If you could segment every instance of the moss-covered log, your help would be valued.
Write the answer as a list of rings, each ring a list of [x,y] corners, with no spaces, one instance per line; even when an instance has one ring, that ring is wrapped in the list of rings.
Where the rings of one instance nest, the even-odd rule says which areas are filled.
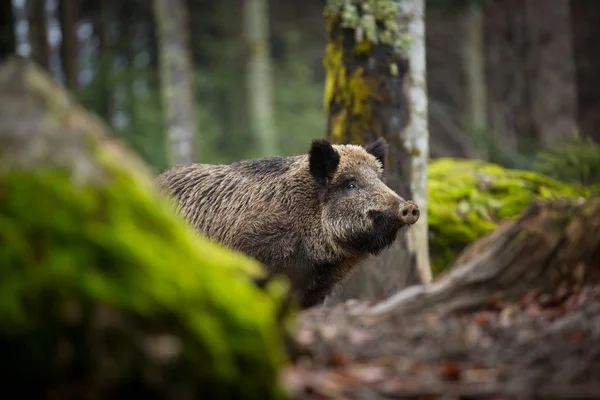
[[[399,11],[398,2],[391,0],[329,0],[325,10],[328,40],[324,60],[326,75],[324,102],[328,117],[328,139],[335,143],[365,144],[382,137],[389,143],[386,184],[402,197],[412,200],[411,185],[411,148],[405,137],[410,115],[405,90],[408,83],[408,61],[406,51],[411,39],[405,28],[401,29],[398,25]],[[403,232],[390,249],[360,265],[345,282],[341,291],[334,295],[335,300],[351,298],[371,299],[391,294],[406,284],[407,272],[414,266],[415,254],[408,247],[407,235]]]
[[[491,306],[494,302],[515,301],[533,290],[545,296],[563,296],[574,287],[580,287],[585,284],[600,284],[600,197],[592,197],[585,201],[569,200],[534,203],[516,220],[507,222],[463,251],[445,276],[428,286],[416,286],[400,292],[371,310],[371,316],[379,316],[392,312],[412,313],[431,310],[442,313],[480,309]]]
[[[446,269],[461,250],[471,243],[497,228],[500,223],[519,216],[532,203],[539,200],[553,200],[588,196],[590,192],[588,188],[563,183],[534,172],[506,169],[494,164],[473,160],[438,159],[430,163],[428,184],[429,204],[429,220],[430,246],[434,271],[438,273]]]
[[[150,398],[270,399],[283,397],[278,381],[278,370],[284,360],[280,325],[276,316],[285,284],[273,279],[263,291],[251,283],[249,277],[262,274],[259,264],[201,238],[176,215],[169,202],[157,194],[149,174],[131,153],[110,137],[103,124],[80,108],[43,72],[20,60],[13,60],[0,68],[0,355],[0,380],[4,390],[15,384],[21,396],[35,398]]]

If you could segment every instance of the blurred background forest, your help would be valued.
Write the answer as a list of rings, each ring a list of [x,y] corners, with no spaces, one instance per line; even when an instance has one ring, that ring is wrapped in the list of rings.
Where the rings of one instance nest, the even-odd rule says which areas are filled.
[[[426,0],[426,35],[427,81],[431,157],[478,158],[514,168],[534,169],[537,152],[562,144],[568,138],[581,135],[600,143],[600,45],[600,0]],[[184,0],[163,3],[178,16],[176,29],[191,53],[195,128],[195,158],[201,162],[218,163],[266,155],[288,155],[306,152],[311,139],[325,136],[327,120],[323,105],[324,70],[323,57],[326,41],[326,28],[323,13],[326,0],[287,1]],[[158,172],[168,167],[165,119],[161,104],[161,84],[159,66],[161,43],[156,10],[157,2],[137,0],[12,0],[3,2],[0,24],[0,58],[15,53],[35,60],[80,98],[84,105],[101,116]]]

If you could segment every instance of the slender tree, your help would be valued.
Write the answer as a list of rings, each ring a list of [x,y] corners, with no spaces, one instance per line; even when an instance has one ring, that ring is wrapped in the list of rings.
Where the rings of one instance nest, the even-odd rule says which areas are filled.
[[[78,0],[59,0],[59,15],[61,30],[61,45],[60,50],[62,66],[65,78],[65,83],[67,88],[74,91],[78,88],[79,61],[78,40],[77,35],[78,13]]]
[[[408,34],[411,41],[407,51],[408,67],[408,86],[406,93],[409,116],[405,130],[400,133],[409,152],[411,165],[409,176],[412,198],[419,205],[421,212],[420,221],[409,230],[409,248],[416,257],[416,267],[421,283],[430,283],[432,276],[429,254],[427,212],[427,166],[429,158],[429,141],[428,108],[426,81],[425,12],[425,0],[400,1],[400,12],[397,18],[398,24],[406,24]]]
[[[39,65],[49,71],[50,65],[50,49],[48,39],[48,28],[46,10],[46,0],[28,0],[26,3],[26,9],[29,31],[29,41],[31,48],[31,58]]]
[[[269,16],[267,0],[243,0],[244,6],[243,16],[244,20],[244,32],[247,45],[247,65],[246,80],[247,100],[250,126],[257,140],[260,154],[264,156],[275,155],[278,150],[273,113],[272,86],[272,76],[269,40]]]
[[[114,15],[113,2],[102,0],[94,0],[94,35],[96,36],[98,44],[97,51],[97,62],[96,83],[98,88],[96,101],[98,114],[102,116],[105,120],[110,121],[112,113],[112,96],[113,94],[110,83],[112,74],[111,62],[112,58],[111,50],[112,52],[109,30],[109,25],[111,20],[111,16]]]
[[[16,39],[14,21],[14,11],[11,1],[3,1],[0,7],[0,61],[3,61],[7,57],[14,54],[16,51]]]
[[[325,59],[326,72],[325,106],[328,112],[328,137],[332,142],[364,144],[382,136],[390,144],[387,164],[388,185],[404,198],[416,200],[423,213],[418,223],[410,229],[411,233],[401,232],[393,246],[379,256],[372,258],[358,268],[345,283],[343,288],[332,300],[356,297],[363,298],[376,298],[392,294],[410,282],[410,274],[417,271],[421,282],[429,282],[431,278],[428,253],[426,189],[428,150],[427,103],[425,87],[424,8],[422,0],[399,1],[389,0],[357,0],[350,3],[338,0],[329,0],[326,9],[328,40]]]
[[[167,130],[167,137],[168,157],[170,165],[187,164],[196,161],[196,124],[194,112],[195,104],[193,89],[194,85],[190,51],[189,38],[188,16],[184,0],[154,0],[154,11],[157,27],[157,39],[159,47],[159,64],[163,105]]]

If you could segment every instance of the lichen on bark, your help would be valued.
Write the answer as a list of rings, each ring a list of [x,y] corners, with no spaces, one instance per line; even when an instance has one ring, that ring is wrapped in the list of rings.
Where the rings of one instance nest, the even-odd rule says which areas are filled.
[[[329,138],[337,143],[348,142],[360,144],[365,143],[365,131],[372,131],[373,120],[378,117],[370,111],[384,102],[387,92],[395,90],[388,87],[382,87],[382,79],[388,78],[390,85],[401,84],[406,68],[405,52],[411,42],[410,36],[397,24],[398,12],[398,5],[396,1],[388,0],[331,0],[326,4],[325,12],[328,40],[325,53],[326,78],[324,99],[325,107],[329,115]],[[373,132],[373,135],[386,137],[385,132]],[[388,103],[401,102],[401,99],[389,99]]]
[[[98,398],[197,398],[276,399],[284,396],[278,382],[278,371],[284,360],[280,324],[277,315],[285,284],[275,279],[263,291],[251,283],[249,277],[264,273],[255,261],[200,237],[177,215],[170,202],[159,194],[143,165],[107,132],[103,124],[75,104],[47,75],[26,62],[14,60],[0,67],[0,316],[0,383],[17,386],[24,397],[84,398],[92,394]]]

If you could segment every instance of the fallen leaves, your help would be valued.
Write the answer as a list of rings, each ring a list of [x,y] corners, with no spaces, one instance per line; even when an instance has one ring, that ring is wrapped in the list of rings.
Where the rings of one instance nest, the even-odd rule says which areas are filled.
[[[316,355],[288,367],[284,375],[285,385],[295,399],[366,399],[386,397],[436,398],[449,393],[467,393],[486,398],[518,398],[515,393],[531,390],[546,381],[544,388],[556,382],[568,394],[571,386],[597,381],[600,376],[600,328],[590,329],[591,322],[600,327],[600,291],[594,286],[571,286],[563,285],[552,294],[531,290],[515,302],[495,301],[485,309],[466,314],[441,316],[431,313],[409,318],[391,316],[377,321],[363,320],[360,311],[369,308],[358,302],[349,302],[334,308],[312,309],[302,314],[298,326],[297,340],[313,349]],[[600,396],[596,389],[585,386],[587,392]],[[577,371],[570,366],[578,365]]]

